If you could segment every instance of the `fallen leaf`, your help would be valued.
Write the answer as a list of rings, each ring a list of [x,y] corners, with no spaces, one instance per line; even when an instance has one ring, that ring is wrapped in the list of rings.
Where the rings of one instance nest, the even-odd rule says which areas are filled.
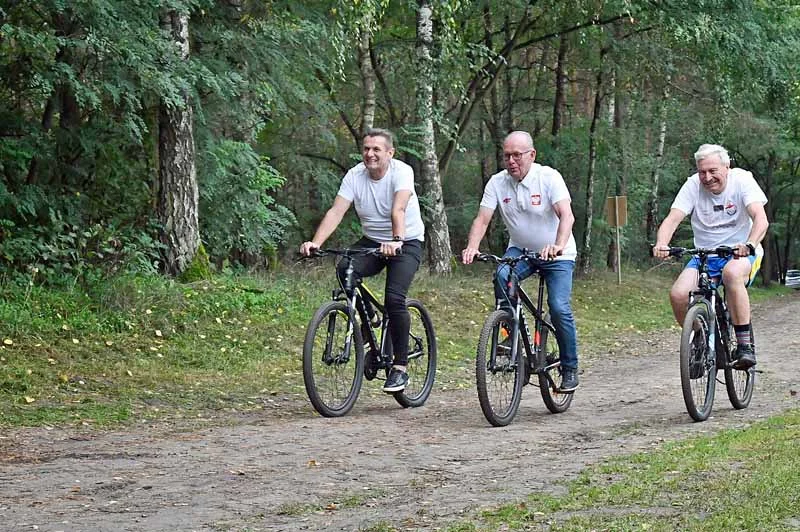
[[[158,337],[162,337],[162,332],[159,330],[155,330],[155,335]]]
[[[74,338],[73,337],[72,341],[74,344],[78,344],[81,342],[78,339]]]
[[[6,345],[13,345],[13,341],[9,338],[7,338],[3,340],[3,343]]]
[[[35,398],[29,397],[30,396],[25,396],[24,400],[25,398],[26,403],[31,403],[35,401]]]

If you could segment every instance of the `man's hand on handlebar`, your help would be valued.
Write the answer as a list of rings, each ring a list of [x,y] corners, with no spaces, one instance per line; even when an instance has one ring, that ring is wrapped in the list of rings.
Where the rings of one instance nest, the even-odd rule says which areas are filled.
[[[564,247],[556,244],[549,244],[542,248],[540,252],[541,258],[543,260],[552,260],[561,255]]]
[[[475,257],[480,253],[479,249],[467,247],[462,252],[462,262],[467,265],[472,263]]]
[[[315,243],[311,241],[305,241],[300,247],[300,254],[304,256],[309,256],[316,250],[321,247]]]
[[[401,251],[403,243],[402,241],[393,241],[381,243],[380,249],[381,253],[385,256],[395,256],[401,254]]]
[[[751,249],[748,243],[739,243],[732,246],[733,252],[735,258],[747,257],[752,254],[755,255],[755,246]]]
[[[653,246],[652,251],[653,256],[657,258],[666,259],[670,257],[670,249],[669,245],[665,245],[656,243],[658,244]]]

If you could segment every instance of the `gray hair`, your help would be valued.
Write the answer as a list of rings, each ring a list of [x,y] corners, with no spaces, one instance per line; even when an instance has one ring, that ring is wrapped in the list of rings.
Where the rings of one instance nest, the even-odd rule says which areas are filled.
[[[387,129],[377,128],[369,128],[364,135],[364,138],[371,137],[381,137],[385,139],[388,147],[390,148],[394,148],[394,136],[392,132]]]
[[[696,163],[713,155],[717,155],[723,165],[729,167],[730,165],[730,157],[727,150],[723,146],[712,144],[702,144],[694,155]]]
[[[527,131],[517,130],[518,131],[513,131],[506,136],[505,139],[506,141],[513,137],[523,137],[531,148],[534,148],[533,140],[531,135]]]

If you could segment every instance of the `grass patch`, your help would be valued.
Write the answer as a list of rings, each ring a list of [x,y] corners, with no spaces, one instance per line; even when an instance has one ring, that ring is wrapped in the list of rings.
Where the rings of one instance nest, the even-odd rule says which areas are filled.
[[[584,471],[578,479],[568,483],[568,492],[562,495],[533,494],[526,501],[485,511],[479,519],[453,525],[448,531],[519,529],[576,530],[797,530],[800,514],[800,493],[796,488],[800,479],[800,458],[796,447],[800,434],[800,411],[795,410],[741,430],[729,430],[714,436],[667,444],[654,451],[612,459]]]
[[[302,381],[301,354],[305,328],[316,307],[329,298],[333,284],[333,267],[329,260],[285,269],[280,275],[225,277],[185,285],[158,277],[121,277],[91,287],[56,290],[0,283],[0,426],[36,426],[62,423],[104,426],[165,416],[182,417],[213,416],[215,412],[248,411],[269,407],[275,396],[306,399]],[[435,392],[473,386],[475,345],[484,319],[494,305],[490,265],[477,264],[445,277],[434,277],[420,271],[410,293],[424,302],[433,318],[440,350]],[[627,272],[621,288],[612,275],[575,280],[574,303],[582,356],[589,358],[613,343],[622,330],[642,334],[674,325],[666,296],[674,272],[641,273]],[[752,291],[755,301],[790,291],[780,287],[768,292],[756,288]],[[384,276],[367,280],[374,292],[382,298]],[[378,387],[366,382],[362,394],[380,394]]]

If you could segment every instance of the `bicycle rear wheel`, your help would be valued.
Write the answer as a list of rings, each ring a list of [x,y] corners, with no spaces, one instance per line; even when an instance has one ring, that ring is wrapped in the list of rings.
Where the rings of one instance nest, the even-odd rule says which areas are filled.
[[[738,370],[731,367],[733,361],[731,356],[736,350],[736,340],[732,322],[727,324],[730,337],[727,342],[726,363],[724,368],[724,372],[726,388],[729,399],[732,405],[736,409],[743,409],[748,407],[751,400],[755,381],[755,368],[753,367],[743,370]],[[754,345],[754,336],[751,329],[751,345]]]
[[[493,426],[504,426],[509,424],[516,415],[521,398],[524,378],[524,361],[521,355],[522,341],[518,341],[518,352],[516,357],[512,356],[511,349],[512,338],[507,333],[512,330],[513,317],[510,313],[502,310],[497,310],[488,316],[481,331],[476,360],[476,382],[479,401],[484,415]]]
[[[565,411],[570,407],[574,393],[558,393],[562,380],[560,366],[556,365],[544,372],[540,372],[538,376],[541,395],[546,406],[551,413],[561,413]],[[542,349],[545,361],[548,367],[559,362],[560,358],[559,353],[559,347],[555,335],[548,328],[543,328],[540,339],[540,349]]]
[[[349,347],[345,344],[351,321],[348,317],[348,306],[342,302],[332,301],[321,306],[309,322],[303,346],[303,374],[305,387],[310,400],[317,412],[326,417],[338,417],[347,414],[352,408],[360,392],[363,377],[364,355],[363,341],[358,323],[353,321],[352,339]]]
[[[709,309],[705,301],[690,306],[684,321],[681,338],[680,351],[680,368],[681,382],[684,400],[689,415],[696,421],[705,421],[711,413],[714,399],[717,367],[715,357],[711,355],[709,345],[710,327],[712,327]]]
[[[407,370],[409,381],[404,390],[393,393],[394,397],[399,404],[405,408],[422,406],[430,395],[434,382],[437,360],[437,346],[433,323],[428,312],[419,300],[413,299],[407,299],[407,305],[410,316],[410,327],[409,350]]]

